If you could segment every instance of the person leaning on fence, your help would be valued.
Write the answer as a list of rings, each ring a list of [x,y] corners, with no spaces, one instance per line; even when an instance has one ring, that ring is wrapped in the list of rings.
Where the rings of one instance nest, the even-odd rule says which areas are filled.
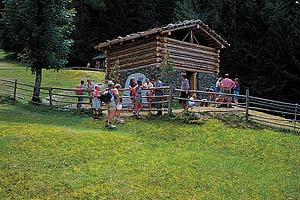
[[[83,101],[83,97],[81,96],[85,93],[81,90],[84,90],[85,88],[84,82],[85,81],[81,80],[81,83],[76,87],[77,91],[75,91],[75,94],[79,96],[78,97],[77,109],[81,109],[82,105],[82,104],[78,102],[81,102]]]
[[[157,77],[154,77],[154,82],[153,86],[154,88],[158,88],[163,87],[163,83],[159,80],[158,79]],[[157,113],[157,115],[162,115],[162,110],[161,112],[162,106],[162,104],[160,103],[156,104],[155,105],[156,109],[160,109]],[[154,92],[155,96],[162,96],[163,94],[162,90],[160,89],[155,89]],[[155,97],[154,100],[155,102],[159,102],[162,101],[162,97]]]
[[[152,96],[152,90],[149,89],[154,87],[153,86],[153,85],[150,81],[148,77],[147,79],[146,77],[145,82],[143,86],[145,86],[142,88],[147,89],[146,96]],[[151,102],[150,104],[151,100],[151,97],[147,97],[147,102],[149,102],[148,104],[148,108],[151,109]]]
[[[92,94],[93,98],[92,101],[93,117],[94,119],[98,119],[102,117],[101,116],[100,117],[99,112],[101,105],[101,103],[99,99],[100,95],[100,88],[97,86],[95,86],[95,88]]]
[[[182,79],[181,86],[181,91],[182,89],[181,93],[180,98],[183,98],[179,100],[179,103],[183,106],[184,110],[187,110],[187,106],[185,98],[186,99],[188,98],[189,88],[190,88],[188,78],[187,80],[186,75],[187,74],[183,73],[181,75],[181,81]]]
[[[107,108],[107,115],[105,121],[105,127],[112,129],[116,128],[116,126],[112,125],[112,121],[114,112],[116,108],[116,104],[115,102],[116,100],[119,101],[119,97],[114,88],[114,83],[112,81],[108,81],[108,88],[106,89],[109,93],[111,96],[111,98],[109,102],[105,103]]]
[[[238,95],[239,95],[240,89],[239,79],[237,78],[235,78],[234,81],[235,83],[233,89],[233,94]],[[238,97],[236,96],[233,97],[234,102],[236,105],[235,104],[236,107],[234,108],[237,108],[238,102]]]
[[[122,109],[122,102],[121,104],[120,97],[119,100],[116,106],[115,112],[114,114],[115,122],[118,123],[123,123],[125,122],[120,119],[120,113]],[[116,84],[115,87],[115,91],[118,97],[119,97],[119,91],[121,89],[121,85],[120,84]]]
[[[227,105],[228,108],[229,106],[229,105],[231,97],[227,95],[226,94],[231,94],[231,90],[234,86],[234,82],[229,78],[229,74],[225,74],[225,78],[221,81],[220,85],[222,90],[222,94],[223,93],[225,94],[224,97],[224,101],[222,98],[220,102],[223,103],[226,99]]]

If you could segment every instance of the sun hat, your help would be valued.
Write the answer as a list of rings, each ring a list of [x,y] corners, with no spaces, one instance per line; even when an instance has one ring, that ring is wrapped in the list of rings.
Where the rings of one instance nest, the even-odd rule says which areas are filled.
[[[108,81],[107,85],[109,86],[113,86],[114,85],[113,81]]]

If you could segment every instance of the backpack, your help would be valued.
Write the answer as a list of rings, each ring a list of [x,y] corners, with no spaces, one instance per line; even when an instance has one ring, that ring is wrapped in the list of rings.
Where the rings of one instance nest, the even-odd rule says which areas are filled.
[[[78,95],[82,95],[83,93],[83,91],[81,90],[82,91],[78,90],[74,92]],[[81,87],[83,86],[79,85],[75,88],[77,89],[81,89],[83,88]]]
[[[112,95],[110,91],[111,90],[108,90],[104,91],[104,92],[100,94],[99,98],[101,102],[107,103],[111,102]]]

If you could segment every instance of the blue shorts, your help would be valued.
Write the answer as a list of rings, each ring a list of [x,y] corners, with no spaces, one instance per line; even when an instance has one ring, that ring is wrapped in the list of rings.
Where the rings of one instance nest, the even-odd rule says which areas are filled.
[[[233,94],[238,95],[239,95],[239,91],[233,91]],[[237,101],[239,99],[237,98],[239,97],[235,96],[234,95],[233,100]]]

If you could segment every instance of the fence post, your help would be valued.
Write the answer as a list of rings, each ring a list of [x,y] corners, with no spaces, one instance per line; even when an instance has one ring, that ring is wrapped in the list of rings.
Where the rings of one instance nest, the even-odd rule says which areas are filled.
[[[295,105],[295,110],[294,123],[294,132],[296,128],[297,114],[298,104]]]
[[[15,79],[14,88],[13,101],[16,102],[16,98],[17,84],[17,79]]]
[[[249,89],[247,89],[246,92],[246,120],[250,119],[249,118]]]
[[[53,105],[52,98],[52,88],[47,89],[49,90],[49,99],[50,107],[54,106]]]
[[[172,114],[172,102],[173,98],[174,86],[171,86],[170,88],[169,95],[168,110],[168,115],[171,116]]]

